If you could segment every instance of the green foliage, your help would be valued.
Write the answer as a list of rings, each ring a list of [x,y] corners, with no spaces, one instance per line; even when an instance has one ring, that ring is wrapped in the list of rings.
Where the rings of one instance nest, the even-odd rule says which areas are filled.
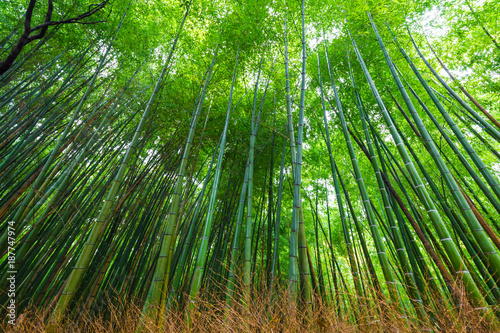
[[[366,197],[371,200],[381,236],[391,266],[383,267],[401,283],[401,268],[374,170],[362,147],[368,147],[350,74],[350,67],[364,111],[373,127],[372,140],[380,146],[375,158],[396,193],[427,236],[437,234],[426,212],[430,206],[414,187],[416,175],[424,181],[445,227],[455,231],[451,237],[474,272],[476,281],[488,280],[493,270],[482,269],[467,244],[478,247],[469,229],[460,235],[461,218],[445,212],[447,206],[458,213],[458,206],[422,140],[396,105],[396,101],[408,113],[368,19],[369,11],[404,84],[412,86],[443,127],[442,133],[411,95],[421,119],[457,181],[497,233],[500,213],[480,185],[480,170],[457,159],[457,150],[473,163],[396,46],[386,24],[395,32],[400,43],[491,173],[498,178],[500,144],[478,118],[484,115],[467,113],[429,72],[411,45],[407,27],[427,60],[458,94],[460,82],[497,120],[500,116],[500,51],[494,43],[500,38],[498,22],[499,1],[476,2],[443,0],[413,1],[336,1],[318,0],[305,2],[306,67],[301,202],[305,220],[305,235],[313,269],[318,269],[320,259],[325,280],[342,287],[355,285],[346,240],[350,237],[362,285],[377,287],[374,277],[384,277],[373,237],[367,224]],[[253,284],[268,288],[268,244],[274,244],[274,226],[268,229],[268,221],[275,219],[282,143],[286,144],[283,192],[278,239],[280,282],[287,281],[294,181],[288,137],[284,63],[284,18],[286,13],[293,124],[297,133],[300,108],[302,31],[300,1],[218,1],[194,0],[163,82],[151,106],[151,115],[140,132],[122,184],[111,194],[116,203],[96,244],[91,265],[69,308],[84,304],[97,312],[102,301],[115,290],[121,298],[145,300],[153,277],[180,164],[197,101],[216,47],[218,54],[188,158],[178,221],[170,278],[179,280],[179,292],[188,291],[207,215],[214,220],[203,239],[205,250],[200,286],[221,295],[230,264],[238,202],[248,158],[254,87],[261,57],[263,62],[257,101],[264,96],[264,81],[270,80],[256,139],[253,178],[252,266]],[[96,219],[154,88],[189,2],[185,0],[114,1],[89,21],[106,21],[93,24],[71,24],[49,29],[49,39],[25,47],[12,73],[0,78],[0,215],[2,232],[6,230],[8,218],[18,212],[27,225],[19,230],[17,244],[23,247],[20,294],[37,306],[47,306],[56,298],[89,236],[91,222]],[[391,132],[351,45],[350,30],[390,116],[409,145],[422,165],[414,174],[406,170]],[[21,34],[26,3],[14,0],[0,3],[0,59],[4,59]],[[404,244],[413,273],[421,279],[427,266],[434,276],[442,274],[427,257],[427,249],[403,213],[409,232],[398,226],[403,238],[415,237],[415,245]],[[319,81],[318,54],[333,156],[344,184],[341,190],[348,229],[346,238],[333,187],[334,182],[326,145]],[[223,131],[237,49],[239,57],[224,150],[217,167],[220,172],[219,187],[211,212],[207,212],[214,171],[207,171]],[[325,53],[326,48],[347,127],[352,131],[350,144],[366,186],[362,197],[360,193],[331,84]],[[115,43],[73,126],[70,120],[106,48],[115,36]],[[65,141],[36,186],[36,197],[21,208],[34,174],[44,165],[60,137]],[[54,19],[80,14],[92,3],[86,0],[55,2]],[[47,1],[38,2],[32,22],[42,21]],[[458,82],[449,79],[436,56],[451,70]],[[445,284],[428,285],[440,293],[450,293]],[[187,257],[185,266],[176,271],[183,249]],[[444,132],[457,147],[456,151],[448,145]],[[83,150],[86,156],[69,168]],[[403,303],[411,304],[401,286]],[[66,171],[68,184],[58,182]],[[243,261],[237,253],[237,274]],[[60,136],[68,123],[68,138]],[[418,250],[425,258],[419,267]],[[206,176],[208,186],[200,198]],[[273,206],[269,212],[268,199],[271,194]],[[479,283],[482,294],[488,295],[486,288]],[[268,182],[273,159],[273,179]],[[122,28],[116,32],[126,10]],[[431,246],[441,252],[439,242]],[[349,203],[342,190],[350,195]]]

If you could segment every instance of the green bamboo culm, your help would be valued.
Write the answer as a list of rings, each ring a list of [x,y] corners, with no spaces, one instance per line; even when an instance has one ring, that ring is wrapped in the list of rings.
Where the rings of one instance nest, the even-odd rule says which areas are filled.
[[[236,216],[236,223],[231,250],[230,264],[229,268],[228,277],[226,297],[226,305],[228,309],[230,308],[234,297],[235,280],[237,273],[237,258],[240,253],[239,248],[242,231],[242,225],[245,203],[247,192],[249,173],[249,167],[251,163],[247,162],[243,183],[240,194],[238,208]]]
[[[243,276],[242,280],[243,284],[243,298],[246,305],[248,306],[251,296],[251,270],[252,240],[252,229],[253,194],[254,160],[255,142],[262,109],[260,109],[257,118],[255,114],[258,90],[262,66],[264,59],[264,55],[262,55],[257,74],[256,82],[254,88],[254,93],[251,118],[251,128],[249,154],[247,167],[248,171],[247,200],[247,212],[245,229],[243,261]]]
[[[311,315],[313,310],[313,294],[311,276],[311,268],[309,265],[309,255],[307,243],[305,235],[305,224],[301,197],[302,185],[303,144],[304,130],[304,114],[305,104],[306,82],[306,36],[305,13],[305,0],[301,1],[301,22],[302,28],[301,43],[302,45],[301,82],[298,129],[297,141],[296,164],[294,180],[294,202],[297,195],[297,207],[294,203],[294,210],[299,207],[298,216],[298,250],[299,268],[302,294],[305,302],[308,315]]]
[[[45,162],[41,170],[29,191],[15,212],[10,220],[19,228],[23,228],[30,221],[22,218],[28,214],[38,198],[39,194],[44,187],[43,185],[46,180],[46,175],[63,146],[65,144],[69,134],[78,118],[81,114],[82,109],[93,89],[97,78],[108,60],[108,56],[114,41],[120,29],[121,23],[114,36],[113,36],[104,53],[101,57],[98,65],[85,91],[73,113],[63,132],[59,137],[47,160]],[[3,233],[0,239],[0,252],[4,252],[7,248],[7,233]],[[71,70],[66,80],[68,80],[72,77]],[[5,163],[11,159],[7,158],[3,162]],[[27,143],[28,139],[23,142]],[[15,152],[12,150],[11,155]]]
[[[318,65],[318,79],[320,87],[320,95],[323,114],[323,118],[325,130],[325,142],[328,150],[331,173],[334,183],[335,194],[343,231],[344,240],[346,245],[349,263],[353,280],[355,286],[356,294],[361,298],[363,294],[359,279],[359,274],[357,269],[356,262],[349,230],[348,229],[346,221],[346,215],[344,209],[336,171],[336,164],[333,156],[331,144],[330,133],[328,123],[326,106],[325,106],[323,86],[321,76],[320,59],[320,55],[318,51],[317,55]],[[325,44],[325,56],[328,57],[327,49]]]
[[[285,162],[286,146],[287,142],[286,138],[283,138],[282,159],[281,157],[280,171],[278,193],[276,205],[276,211],[274,237],[273,257],[272,261],[271,282],[270,291],[271,297],[275,297],[274,296],[273,290],[275,286],[280,263],[279,260],[279,240],[281,220],[282,206],[282,198],[283,190],[284,174]]]
[[[406,150],[399,134],[396,130],[385,106],[373,82],[354,40],[351,35],[352,43],[360,64],[381,112],[385,122],[388,127],[399,153],[405,164],[414,186],[414,188],[420,199],[439,236],[440,240],[452,263],[457,277],[462,280],[467,290],[476,302],[479,308],[484,309],[489,309],[487,304],[478,289],[464,263],[455,243],[454,243],[448,230],[435,206],[416,169]]]
[[[405,285],[409,291],[410,298],[420,320],[425,322],[427,318],[423,304],[416,285],[414,275],[409,265],[407,253],[407,249],[405,249],[401,232],[397,226],[390,198],[383,180],[382,178],[381,171],[376,158],[369,129],[365,117],[365,112],[363,109],[360,96],[355,83],[351,66],[349,60],[349,64],[351,80],[354,90],[356,103],[360,116],[371,162],[374,173],[375,173],[377,182],[382,199],[386,218],[388,222],[395,246],[396,246],[396,253],[401,265],[404,275]]]
[[[293,203],[291,229],[289,248],[289,256],[288,287],[290,291],[290,295],[295,302],[297,301],[298,293],[298,265],[297,261],[298,257],[298,217],[299,203],[297,202],[298,198],[296,195],[296,181],[295,183],[297,159],[295,143],[296,145],[294,130],[292,112],[292,104],[290,92],[289,63],[288,52],[287,29],[287,13],[285,10],[284,21],[284,58],[285,72],[285,91],[287,115],[287,129],[291,155],[292,165],[292,172],[294,184],[293,195]]]
[[[357,158],[354,151],[345,119],[342,106],[328,58],[327,61],[331,83],[335,98],[337,115],[341,123],[342,130],[353,168],[356,180],[366,214],[367,220],[372,236],[383,273],[389,293],[395,307],[401,312],[400,302],[400,298],[396,287],[396,283],[390,268],[389,262],[385,247],[377,224],[375,215],[373,211],[365,184],[361,172]]]
[[[420,58],[436,78],[451,96],[464,108],[478,121],[480,122],[482,126],[486,128],[487,132],[498,142],[500,142],[500,134],[497,129],[492,126],[481,117],[445,82],[437,72],[431,65],[424,56],[417,45],[408,27],[407,26],[407,31],[411,41]],[[484,108],[480,107],[480,109],[490,120],[496,124],[498,123]],[[469,97],[473,96],[468,95]]]
[[[99,240],[101,233],[108,220],[108,217],[116,204],[116,197],[132,157],[135,152],[139,137],[142,135],[142,129],[147,122],[156,97],[159,91],[165,76],[168,74],[168,69],[174,53],[182,28],[189,13],[189,9],[192,3],[190,2],[179,26],[168,56],[147,105],[137,126],[134,136],[117,172],[108,193],[105,201],[96,219],[93,224],[91,232],[86,240],[84,248],[81,253],[65,284],[61,295],[51,315],[51,320],[55,323],[61,322],[65,312],[79,285],[91,261],[95,247]]]
[[[236,56],[234,69],[230,91],[225,123],[221,136],[221,141],[219,147],[219,151],[216,166],[215,174],[210,195],[210,200],[205,225],[203,229],[195,266],[195,268],[191,283],[189,295],[189,303],[186,308],[186,313],[189,322],[191,320],[202,281],[201,280],[206,262],[208,257],[208,245],[210,233],[212,228],[212,224],[217,193],[220,178],[227,132],[229,124],[230,114],[232,107],[232,101],[238,63],[239,46],[236,55]]]
[[[452,192],[454,198],[475,239],[485,255],[487,256],[489,264],[488,266],[496,283],[500,282],[500,257],[488,236],[476,217],[451,173],[446,169],[447,173],[445,179]],[[417,77],[453,131],[459,139],[463,146],[491,187],[498,198],[498,183],[487,168],[453,121],[440,102],[434,92],[427,83],[404,50],[398,43],[395,35],[393,33],[393,37],[403,55]],[[437,121],[433,120],[436,126],[440,131],[445,139],[448,143],[461,159],[463,164],[467,167],[470,173],[475,174],[475,173],[458,151],[444,131],[440,130],[440,126]],[[420,98],[417,98],[431,119],[435,118],[430,114],[430,110],[424,105]],[[477,183],[483,190],[488,197],[489,191],[484,190],[485,186],[480,186],[482,182],[476,174]],[[493,196],[491,202],[494,204],[497,200]],[[446,165],[441,161],[445,169]]]
[[[467,153],[471,158],[491,188],[498,199],[500,199],[500,185],[497,180],[492,174],[458,127],[439,100],[433,90],[422,76],[419,70],[415,66],[402,47],[398,43],[395,35],[393,34],[394,41],[399,45],[399,50],[403,55],[431,99],[436,107],[452,130]]]
[[[187,139],[178,173],[173,197],[169,212],[166,219],[166,224],[159,256],[149,293],[143,308],[143,314],[148,313],[148,309],[153,306],[151,318],[155,318],[161,313],[154,310],[156,308],[163,309],[166,304],[166,298],[173,252],[173,248],[176,241],[176,231],[179,219],[179,211],[184,185],[186,170],[194,136],[199,118],[203,108],[203,104],[216,60],[218,48],[217,44],[205,81],[200,97],[197,104],[190,124],[190,128]]]
[[[415,122],[417,128],[423,138],[423,141],[446,183],[463,217],[469,226],[476,240],[486,255],[487,253],[490,266],[494,271],[493,276],[496,282],[500,280],[499,272],[500,266],[500,258],[494,248],[466,200],[455,179],[452,175],[442,158],[435,144],[422,121],[402,83],[381,38],[370,14],[369,15],[372,25],[389,68],[408,109]],[[412,64],[412,68],[416,69]]]

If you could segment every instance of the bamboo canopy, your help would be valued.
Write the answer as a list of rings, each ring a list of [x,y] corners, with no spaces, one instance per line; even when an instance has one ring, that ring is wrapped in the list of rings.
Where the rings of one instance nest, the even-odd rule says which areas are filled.
[[[13,298],[17,315],[32,309],[43,309],[43,320],[54,327],[74,318],[83,309],[92,315],[113,316],[107,305],[115,300],[122,311],[129,302],[141,309],[136,329],[143,332],[143,319],[162,326],[165,313],[180,311],[191,326],[201,310],[221,303],[226,324],[235,311],[251,316],[258,300],[267,299],[269,318],[274,318],[273,302],[284,296],[293,316],[321,317],[324,306],[331,306],[338,317],[359,326],[387,319],[377,304],[387,304],[406,327],[424,330],[445,330],[444,314],[459,318],[465,306],[492,328],[498,327],[500,315],[500,186],[499,69],[498,28],[490,18],[499,4],[466,1],[426,3],[408,0],[390,3],[358,1],[179,1],[147,2],[115,0],[112,9],[107,1],[80,17],[77,4],[71,8],[48,1],[48,12],[32,0],[23,14],[6,9],[7,23],[1,27],[0,56],[6,69],[0,76],[0,276],[0,304],[7,315]],[[430,14],[440,16],[442,32],[429,30],[423,19]],[[16,50],[23,29],[43,32]],[[54,21],[52,12],[65,12],[78,20]]]

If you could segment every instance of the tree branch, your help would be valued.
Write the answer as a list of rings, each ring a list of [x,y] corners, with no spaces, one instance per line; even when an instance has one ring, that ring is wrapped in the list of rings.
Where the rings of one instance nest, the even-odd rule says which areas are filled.
[[[24,47],[31,42],[44,37],[49,27],[64,24],[70,24],[74,23],[83,24],[93,24],[105,22],[105,21],[82,22],[80,21],[93,15],[105,7],[109,0],[105,0],[100,3],[90,5],[88,11],[76,17],[59,21],[51,21],[53,10],[53,0],[49,0],[47,10],[45,17],[44,23],[38,25],[31,29],[31,22],[34,8],[37,0],[30,0],[25,15],[24,26],[24,30],[19,40],[6,59],[0,62],[0,76],[11,68],[15,60],[19,55]],[[40,30],[36,35],[30,35],[34,32]]]

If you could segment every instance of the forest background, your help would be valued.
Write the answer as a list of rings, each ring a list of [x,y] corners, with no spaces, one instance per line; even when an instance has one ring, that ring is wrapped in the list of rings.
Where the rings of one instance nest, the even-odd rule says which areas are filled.
[[[493,330],[498,324],[500,293],[500,204],[499,121],[500,61],[498,1],[221,1],[106,1],[97,5],[85,0],[48,1],[3,1],[0,5],[0,90],[0,268],[1,301],[5,329],[104,329],[109,325],[137,331],[162,328],[206,330],[384,330]],[[5,65],[20,43],[25,43],[12,63]]]

